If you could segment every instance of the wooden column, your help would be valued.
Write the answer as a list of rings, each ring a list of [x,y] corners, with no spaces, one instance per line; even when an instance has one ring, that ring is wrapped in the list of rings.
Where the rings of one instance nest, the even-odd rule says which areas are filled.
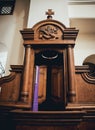
[[[73,48],[71,45],[68,45],[67,54],[68,52],[67,56],[68,54],[68,79],[69,91],[68,95],[69,93],[69,102],[75,102],[76,98],[75,87],[75,70],[74,61]]]
[[[23,71],[24,69],[23,76],[22,88],[21,95],[21,101],[31,103],[32,89],[31,89],[33,86],[33,78],[34,64],[34,51],[31,47],[31,45],[25,45],[25,56],[24,63],[24,67]]]

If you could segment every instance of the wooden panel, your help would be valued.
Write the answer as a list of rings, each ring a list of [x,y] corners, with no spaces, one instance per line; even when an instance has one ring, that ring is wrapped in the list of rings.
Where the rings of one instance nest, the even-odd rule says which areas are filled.
[[[46,85],[47,73],[47,69],[44,65],[44,67],[40,67],[40,71],[39,80],[39,84],[38,97],[38,102],[41,103],[44,101],[45,101],[46,97]]]
[[[79,125],[79,130],[95,130],[95,121],[94,120],[92,121],[87,122],[89,121],[85,122],[87,121],[84,122],[80,122],[82,123]]]
[[[62,112],[56,111],[40,111],[36,112],[28,111],[16,110],[14,110],[10,112],[11,114],[12,120],[15,127],[14,126],[14,130],[16,127],[16,130],[46,130],[44,129],[49,130],[79,130],[78,127],[79,123],[81,123],[84,113],[85,112],[79,111],[60,111]]]
[[[3,84],[1,84],[2,89],[1,90],[0,97],[0,101],[3,102],[13,102],[18,101],[20,89],[20,84],[21,74],[19,73],[15,74],[17,73],[13,73],[9,76],[8,76]]]
[[[87,82],[82,78],[81,74],[76,74],[76,93],[77,101],[78,103],[82,103],[89,104],[90,103],[91,104],[95,104],[95,84],[91,84]]]
[[[52,67],[51,81],[52,86],[51,84],[52,88],[51,86],[51,93],[52,99],[56,101],[60,101],[63,102],[63,94],[64,96],[63,87],[64,89],[63,82],[64,82],[63,79],[63,71],[62,67],[54,67],[53,69]]]
[[[16,130],[78,130],[76,126],[38,126],[40,127],[36,126],[31,126],[33,127],[29,126],[18,126],[17,125]]]

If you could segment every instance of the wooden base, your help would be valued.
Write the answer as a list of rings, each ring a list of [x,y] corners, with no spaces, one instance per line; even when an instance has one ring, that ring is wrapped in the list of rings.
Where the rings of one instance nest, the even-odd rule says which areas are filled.
[[[77,130],[78,126],[83,119],[83,116],[85,112],[79,111],[54,111],[56,112],[52,111],[40,111],[36,112],[30,111],[15,110],[13,110],[15,111],[11,111],[11,116],[13,120],[13,122],[15,126],[16,130],[30,130],[34,129],[39,130],[39,129],[44,130],[44,129],[49,130],[47,129],[51,130],[55,130],[53,129],[60,130],[62,129],[67,130],[71,130],[69,129]]]

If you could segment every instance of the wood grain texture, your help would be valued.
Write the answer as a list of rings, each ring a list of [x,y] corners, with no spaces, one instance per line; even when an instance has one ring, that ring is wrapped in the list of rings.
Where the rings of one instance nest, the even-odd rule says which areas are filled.
[[[41,21],[34,25],[33,28],[27,28],[20,31],[22,35],[23,40],[24,40],[23,44],[25,49],[25,53],[24,62],[23,66],[19,65],[11,65],[10,75],[0,78],[0,86],[1,90],[0,95],[0,129],[4,130],[8,129],[17,130],[45,130],[43,129],[50,130],[95,130],[95,77],[92,75],[90,75],[92,70],[88,65],[78,66],[74,66],[74,59],[73,50],[78,33],[79,30],[75,28],[67,28],[64,24],[52,19],[52,12],[47,12],[48,16],[46,20]],[[39,85],[38,96],[38,105],[39,109],[38,112],[33,112],[32,109],[34,91],[35,69],[35,65],[39,65],[40,71]],[[45,54],[48,52],[55,52],[58,58],[53,59],[50,55],[46,57],[42,57],[43,53]],[[48,61],[47,57],[49,57]]]

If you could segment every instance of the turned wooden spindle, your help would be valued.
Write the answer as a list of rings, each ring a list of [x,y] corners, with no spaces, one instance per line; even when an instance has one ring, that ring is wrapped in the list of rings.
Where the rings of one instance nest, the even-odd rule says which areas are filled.
[[[23,76],[22,88],[21,95],[21,99],[23,102],[27,102],[27,99],[28,101],[31,97],[29,99],[29,96],[32,96],[30,95],[29,94],[31,90],[31,95],[32,93],[32,89],[31,89],[33,86],[32,87],[33,83],[33,78],[34,64],[34,52],[32,48],[31,49],[31,45],[26,45],[25,48],[25,56],[24,63],[24,67],[23,71],[24,69]]]
[[[68,57],[68,75],[69,79],[68,77],[69,90],[69,94],[68,92],[69,98],[69,102],[75,102],[76,98],[75,87],[75,71],[74,60],[73,51],[73,47],[70,45],[68,45],[67,53]]]

